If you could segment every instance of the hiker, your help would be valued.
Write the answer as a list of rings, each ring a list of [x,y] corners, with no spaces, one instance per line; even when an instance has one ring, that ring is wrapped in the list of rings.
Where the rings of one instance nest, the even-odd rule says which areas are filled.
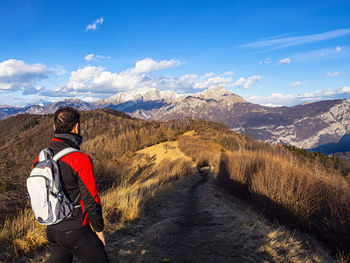
[[[58,263],[72,262],[74,254],[81,262],[108,262],[108,258],[105,250],[105,240],[103,232],[104,224],[102,216],[102,209],[94,176],[94,170],[92,160],[89,156],[79,151],[75,151],[65,155],[57,161],[61,181],[64,194],[69,200],[75,204],[72,208],[73,212],[61,221],[47,226],[46,235],[51,247],[51,263],[60,262]],[[54,113],[54,129],[55,133],[49,148],[53,156],[62,150],[70,147],[79,150],[82,139],[80,132],[80,115],[78,111],[70,107],[61,107]],[[39,163],[39,156],[34,160],[33,168]]]

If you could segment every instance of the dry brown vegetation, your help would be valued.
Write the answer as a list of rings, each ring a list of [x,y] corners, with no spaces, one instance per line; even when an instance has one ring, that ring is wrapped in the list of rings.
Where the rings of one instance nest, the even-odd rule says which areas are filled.
[[[124,223],[138,218],[145,208],[157,194],[160,191],[169,183],[182,177],[194,173],[195,166],[188,158],[179,152],[178,148],[172,152],[172,154],[166,153],[168,143],[162,143],[162,144],[150,147],[149,151],[143,152],[139,152],[129,157],[125,157],[120,161],[120,165],[124,165],[124,178],[121,184],[106,191],[102,197],[103,207],[103,212],[106,222],[106,232],[112,233],[124,225]],[[159,162],[158,158],[151,154],[155,147],[162,155],[162,160]],[[174,158],[175,151],[179,154]]]
[[[29,210],[25,208],[28,204],[25,191],[25,180],[29,174],[33,160],[40,150],[48,146],[53,135],[51,115],[38,116],[26,114],[11,117],[0,122],[0,179],[0,221],[3,225],[0,234],[0,250],[11,257],[17,257],[22,254],[35,250],[45,245],[43,228],[38,228]],[[179,135],[190,129],[195,122],[191,120],[180,121],[158,122],[148,122],[132,118],[124,113],[108,109],[83,112],[81,121],[83,141],[82,150],[92,156],[94,160],[96,179],[100,190],[105,190],[113,186],[119,186],[119,190],[128,186],[130,192],[132,188],[126,179],[143,175],[142,170],[150,171],[144,167],[140,167],[135,172],[130,170],[130,160],[126,158],[137,150],[165,141],[176,139]],[[163,162],[164,169],[175,170],[179,168],[170,161],[169,168]],[[139,195],[139,200],[146,200]],[[189,165],[183,165],[184,169]],[[130,218],[128,215],[123,217]]]
[[[255,152],[241,151],[243,152],[226,153],[222,155],[218,177],[218,181],[232,192],[250,199],[255,206],[261,208],[268,217],[288,225],[292,225],[311,232],[315,234],[329,246],[342,251],[350,252],[350,186],[342,176],[328,174],[322,169],[316,170],[299,163],[297,159],[292,157],[289,159],[284,156],[259,151]]]
[[[229,190],[232,194],[249,201],[269,218],[282,224],[311,232],[333,249],[339,249],[343,253],[339,261],[344,263],[350,250],[350,185],[337,171],[325,168],[318,160],[307,160],[281,146],[272,146],[259,142],[255,142],[248,137],[230,131],[222,124],[196,120],[160,122],[148,122],[132,118],[119,112],[111,110],[98,110],[83,113],[82,118],[83,143],[82,150],[93,157],[98,185],[103,190],[102,199],[107,232],[112,233],[122,228],[125,224],[138,218],[160,191],[164,191],[171,182],[194,172],[194,167],[211,166],[218,184]],[[51,116],[18,115],[0,122],[0,147],[1,153],[0,164],[1,192],[0,197],[3,202],[0,207],[1,214],[6,214],[11,204],[17,204],[20,209],[16,217],[11,216],[4,222],[0,232],[0,250],[4,251],[1,255],[0,260],[15,260],[24,255],[31,257],[47,245],[43,227],[36,223],[30,211],[23,208],[26,203],[24,196],[24,181],[30,171],[31,164],[39,150],[47,146],[53,134],[51,128]]]
[[[121,181],[114,161],[127,152],[133,152],[141,149],[145,147],[169,140],[175,140],[178,136],[191,129],[195,122],[191,120],[162,122],[147,122],[143,120],[134,119],[127,115],[118,111],[107,109],[93,111],[83,112],[81,121],[83,141],[82,150],[92,156],[94,160],[97,181],[100,189],[105,189],[117,180]],[[13,215],[19,210],[23,209],[27,204],[25,188],[25,181],[30,172],[30,168],[36,156],[40,150],[48,146],[53,135],[53,120],[52,115],[37,116],[35,115],[24,114],[8,118],[0,122],[0,223],[4,221],[5,217],[9,215]]]
[[[182,177],[193,173],[195,168],[194,162],[177,149],[177,144],[173,142],[169,142],[156,145],[143,152],[129,153],[115,161],[118,169],[118,175],[120,183],[116,183],[102,194],[101,198],[103,206],[103,213],[105,220],[105,231],[110,234],[123,227],[125,223],[137,219],[147,206],[157,194],[165,189],[169,183]],[[36,222],[30,210],[26,209],[18,213],[16,217],[5,221],[0,232],[0,250],[5,252],[0,255],[0,260],[7,260],[5,261],[17,260],[24,255],[29,258],[40,252],[41,249],[47,247],[47,242],[45,234],[45,227]],[[162,156],[162,158],[157,158],[157,155]]]
[[[282,146],[278,145],[272,146],[259,142],[255,142],[248,138],[232,132],[223,132],[219,129],[208,131],[202,129],[189,136],[182,135],[179,139],[180,149],[193,158],[198,164],[205,163],[218,167],[215,174],[217,182],[233,194],[250,202],[267,217],[276,222],[291,227],[295,227],[313,234],[321,240],[335,252],[344,254],[345,259],[350,252],[350,186],[348,181],[338,172],[315,160],[307,160]]]

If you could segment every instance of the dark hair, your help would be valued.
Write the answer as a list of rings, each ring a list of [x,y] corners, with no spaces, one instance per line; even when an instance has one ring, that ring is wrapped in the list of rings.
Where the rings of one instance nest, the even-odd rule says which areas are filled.
[[[56,132],[59,133],[70,133],[76,123],[80,123],[80,115],[78,111],[72,107],[64,106],[65,107],[60,107],[54,114],[54,123],[56,128]]]

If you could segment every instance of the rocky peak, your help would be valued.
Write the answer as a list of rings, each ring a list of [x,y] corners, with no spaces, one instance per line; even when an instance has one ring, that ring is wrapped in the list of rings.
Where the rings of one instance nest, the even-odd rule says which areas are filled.
[[[145,87],[147,88],[142,88],[135,90],[123,92],[120,92],[104,100],[99,100],[98,104],[108,103],[106,104],[118,104],[123,103],[129,101],[137,101],[141,100],[145,101],[154,100],[159,100],[161,99],[161,95],[160,91],[154,88],[150,87]]]
[[[208,89],[200,93],[199,97],[207,100],[210,99],[212,99],[218,101],[223,101],[223,100],[228,102],[229,101],[233,103],[240,102],[247,102],[243,98],[239,96],[220,86],[217,87],[212,89]]]

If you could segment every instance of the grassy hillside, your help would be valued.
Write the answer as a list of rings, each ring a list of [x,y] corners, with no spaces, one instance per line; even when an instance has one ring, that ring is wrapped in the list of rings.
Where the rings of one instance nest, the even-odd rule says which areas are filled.
[[[129,153],[116,161],[118,172],[112,175],[118,178],[112,187],[103,192],[101,196],[103,207],[103,212],[105,223],[105,233],[111,234],[118,230],[122,229],[125,224],[138,218],[143,211],[156,195],[159,192],[170,183],[178,179],[194,172],[195,166],[191,159],[178,150],[176,142],[169,142],[160,144],[150,147],[147,153],[141,151],[133,153]],[[17,217],[5,221],[0,232],[0,250],[4,251],[1,255],[0,260],[28,260],[36,256],[41,250],[47,246],[44,227],[36,222],[30,209],[26,209],[18,213]]]
[[[340,160],[323,156],[319,158],[307,158],[294,149],[290,149],[280,145],[271,146],[264,143],[256,142],[234,133],[226,131],[209,131],[201,130],[194,136],[182,136],[178,141],[181,149],[199,163],[206,163],[216,168],[216,178],[218,183],[234,195],[251,203],[267,217],[275,222],[306,231],[316,236],[335,252],[350,253],[350,185],[348,180],[334,165],[334,161],[339,164]]]
[[[231,131],[221,124],[197,120],[158,122],[148,122],[132,118],[115,110],[97,110],[82,113],[82,134],[84,139],[82,150],[93,157],[98,185],[102,192],[102,199],[107,233],[111,235],[138,219],[159,196],[178,180],[196,174],[198,168],[209,166],[218,185],[229,192],[254,206],[272,221],[296,229],[306,230],[316,236],[341,256],[339,262],[346,262],[350,241],[350,184],[337,168],[315,158],[306,158],[294,151],[278,145],[272,146],[251,140],[250,138]],[[0,240],[1,260],[28,260],[39,255],[41,250],[47,246],[43,227],[34,221],[31,211],[25,208],[24,183],[36,154],[50,142],[52,135],[52,116],[19,115],[0,122],[0,148],[2,156],[0,160],[2,214],[11,215],[0,230]],[[13,216],[13,210],[8,209],[9,203],[18,205],[17,215]],[[290,262],[303,262],[299,257]]]
[[[138,119],[134,119],[127,115],[118,111],[106,109],[93,111],[83,112],[81,121],[83,141],[82,150],[93,157],[95,166],[96,176],[100,189],[103,189],[111,185],[116,179],[115,173],[117,173],[115,166],[115,160],[127,152],[132,152],[157,143],[169,140],[175,140],[177,136],[190,129],[194,123],[193,121],[184,122],[172,121],[162,123],[154,122],[148,122]],[[53,136],[53,119],[51,115],[38,116],[26,114],[8,118],[0,122],[0,222],[3,221],[6,215],[14,214],[19,209],[24,208],[27,203],[25,188],[25,181],[30,172],[31,166],[36,156],[40,150],[48,146]]]

